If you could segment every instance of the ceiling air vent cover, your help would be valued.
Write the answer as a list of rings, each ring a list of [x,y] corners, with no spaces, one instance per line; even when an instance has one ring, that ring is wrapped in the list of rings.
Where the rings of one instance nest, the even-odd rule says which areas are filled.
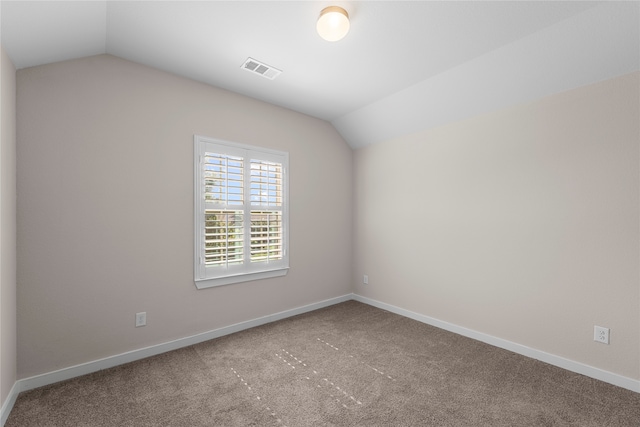
[[[241,68],[245,70],[262,76],[268,79],[272,80],[283,72],[283,71],[273,67],[256,60],[252,58],[248,58],[243,64]]]

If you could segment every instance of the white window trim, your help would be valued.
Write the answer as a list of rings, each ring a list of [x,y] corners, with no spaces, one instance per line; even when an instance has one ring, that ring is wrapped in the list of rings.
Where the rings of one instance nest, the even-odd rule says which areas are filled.
[[[216,139],[194,134],[194,281],[197,289],[201,289],[263,279],[283,276],[287,274],[289,267],[289,194],[288,176],[289,172],[288,153],[279,151]],[[204,239],[203,235],[205,203],[203,195],[203,183],[202,174],[204,153],[208,146],[210,150],[215,147],[224,154],[235,155],[241,154],[247,161],[251,158],[268,161],[275,161],[283,164],[283,196],[284,200],[282,208],[283,238],[283,260],[267,264],[257,263],[253,265],[248,261],[242,266],[236,266],[225,271],[221,268],[209,267],[204,266]],[[250,196],[248,192],[245,196],[245,206],[237,209],[244,209],[246,213],[252,209]],[[248,163],[245,163],[245,177],[248,177],[249,171]],[[261,208],[253,206],[253,210]]]

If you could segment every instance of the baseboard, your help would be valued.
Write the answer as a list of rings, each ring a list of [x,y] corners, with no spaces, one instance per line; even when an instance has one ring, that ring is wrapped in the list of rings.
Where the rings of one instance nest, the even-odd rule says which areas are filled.
[[[353,299],[360,302],[398,314],[402,316],[464,336],[538,360],[558,367],[636,392],[640,393],[640,381],[567,359],[503,339],[443,321],[362,296],[354,294]]]
[[[116,355],[93,361],[47,373],[19,380],[17,383],[19,392],[25,391],[81,376],[127,363],[153,356],[213,339],[290,317],[351,300],[352,294],[342,296],[299,307],[217,329],[164,343]]]
[[[3,403],[0,409],[0,426],[4,426],[5,422],[6,422],[20,392],[20,384],[17,382],[15,382],[10,391],[6,399]]]

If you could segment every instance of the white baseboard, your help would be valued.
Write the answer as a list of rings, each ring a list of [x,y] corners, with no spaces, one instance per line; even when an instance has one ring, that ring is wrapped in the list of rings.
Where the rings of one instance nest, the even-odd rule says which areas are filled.
[[[299,307],[206,332],[164,343],[143,348],[89,362],[19,380],[13,386],[11,392],[2,407],[0,427],[4,425],[19,393],[25,391],[55,383],[102,370],[167,352],[262,325],[347,301],[352,300],[352,293],[342,296]]]
[[[6,422],[20,392],[20,386],[19,382],[15,382],[10,391],[5,401],[2,405],[0,409],[0,426],[4,426],[5,422]]]
[[[613,373],[535,349],[463,327],[420,314],[362,296],[354,294],[353,299],[360,302],[392,312],[418,321],[433,326],[501,348],[577,373],[636,392],[640,393],[640,381],[636,380]]]

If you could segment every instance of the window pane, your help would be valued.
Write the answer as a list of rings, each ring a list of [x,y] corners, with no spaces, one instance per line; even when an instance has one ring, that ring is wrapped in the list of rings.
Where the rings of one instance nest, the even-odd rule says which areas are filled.
[[[242,205],[244,201],[244,192],[243,159],[239,157],[229,156],[215,153],[205,152],[203,176],[204,180],[204,196],[206,201],[232,205]]]
[[[250,256],[251,262],[267,262],[283,259],[283,233],[282,214],[278,211],[251,211],[251,239]]]
[[[283,186],[283,180],[282,165],[278,163],[256,160],[251,159],[251,181],[250,185],[251,203],[252,206],[282,206]]]
[[[243,211],[237,211],[211,210],[205,210],[205,264],[209,266],[222,266],[234,264],[239,264],[243,262]]]

